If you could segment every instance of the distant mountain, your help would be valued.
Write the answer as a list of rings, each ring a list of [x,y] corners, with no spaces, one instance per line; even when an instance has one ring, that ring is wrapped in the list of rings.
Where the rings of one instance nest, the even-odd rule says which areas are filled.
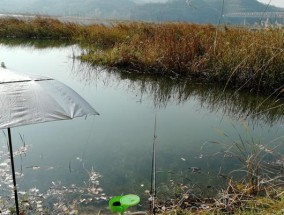
[[[165,3],[150,3],[138,6],[135,8],[133,8],[130,18],[136,20],[159,21],[188,21],[198,23],[218,23],[219,21],[232,23],[236,23],[240,22],[240,18],[227,18],[221,15],[244,12],[275,12],[284,11],[284,9],[271,6],[267,6],[261,3],[256,0],[226,0],[224,6],[222,0],[170,0]]]
[[[209,4],[202,0],[198,0],[194,1],[189,4],[184,0],[176,0],[174,1],[170,1],[166,3],[150,3],[136,7],[133,10],[130,18],[139,20],[141,19],[151,21],[188,21],[195,22],[199,23],[210,22],[219,18],[220,16],[220,8],[218,8],[219,3],[213,6]]]
[[[80,16],[81,17],[101,18],[110,19],[128,19],[159,22],[164,21],[186,21],[198,23],[218,23],[220,21],[234,24],[241,22],[242,18],[226,16],[228,14],[244,12],[258,12],[262,13],[264,11],[271,12],[284,11],[284,9],[271,6],[267,7],[256,0],[225,0],[224,8],[222,4],[224,0],[154,0],[160,3],[145,3],[149,0],[59,0],[1,0],[1,6],[0,13],[26,13],[40,15]]]
[[[166,2],[169,0],[131,0],[134,2],[138,4],[144,4],[149,3],[149,1],[153,3],[157,3]]]
[[[130,14],[129,10],[137,5],[131,0],[59,0],[10,0],[2,0],[0,12],[19,13],[28,13],[42,15],[52,15],[73,16],[92,17],[99,18],[97,17],[110,19],[115,18],[129,18]]]

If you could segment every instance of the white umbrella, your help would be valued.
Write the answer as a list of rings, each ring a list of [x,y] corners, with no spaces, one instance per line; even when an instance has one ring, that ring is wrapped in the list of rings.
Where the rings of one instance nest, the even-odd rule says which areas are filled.
[[[19,215],[19,211],[17,191],[12,147],[11,132],[10,128],[24,125],[40,123],[59,120],[74,119],[72,118],[90,115],[99,115],[80,95],[70,88],[62,83],[51,78],[40,76],[27,75],[15,72],[4,68],[0,68],[0,129],[8,129],[9,146],[12,170],[14,189],[16,208],[17,214]]]

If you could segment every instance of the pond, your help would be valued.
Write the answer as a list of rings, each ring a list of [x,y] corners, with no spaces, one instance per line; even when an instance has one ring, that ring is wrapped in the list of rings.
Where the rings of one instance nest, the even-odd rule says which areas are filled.
[[[80,187],[89,186],[91,173],[98,173],[101,177],[96,178],[97,191],[100,196],[88,203],[88,207],[107,208],[107,197],[132,193],[141,196],[140,208],[147,208],[149,204],[147,191],[151,188],[153,136],[156,129],[156,141],[157,195],[162,198],[173,194],[173,186],[188,186],[197,185],[205,188],[214,187],[218,190],[224,181],[220,177],[241,166],[236,158],[227,154],[227,149],[236,141],[245,140],[254,141],[261,145],[272,147],[283,142],[283,104],[281,99],[225,89],[221,87],[203,84],[192,83],[188,80],[184,80],[150,77],[142,74],[136,75],[121,71],[111,71],[100,68],[93,68],[81,62],[74,57],[80,54],[82,50],[75,45],[42,47],[38,48],[32,45],[6,45],[2,44],[0,50],[0,61],[5,63],[6,67],[19,72],[43,75],[59,80],[72,88],[88,101],[101,115],[71,120],[25,126],[12,129],[15,151],[24,145],[28,147],[27,151],[15,157],[16,170],[18,174],[19,190],[26,191],[33,188],[45,193],[56,186],[67,187]],[[5,130],[0,137],[2,163],[4,154],[7,150]],[[202,189],[204,193],[210,194],[215,192]],[[280,146],[278,150],[284,149]]]

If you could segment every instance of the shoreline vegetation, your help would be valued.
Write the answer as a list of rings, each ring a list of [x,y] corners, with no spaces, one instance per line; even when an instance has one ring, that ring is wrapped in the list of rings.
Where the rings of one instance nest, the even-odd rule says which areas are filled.
[[[181,23],[153,23],[131,22],[121,22],[107,26],[102,24],[86,25],[64,22],[50,18],[37,17],[33,19],[0,18],[0,38],[41,39],[53,39],[67,41],[79,44],[84,50],[79,59],[94,66],[98,65],[123,70],[134,73],[145,73],[156,76],[167,76],[173,78],[189,79],[193,81],[216,83],[223,86],[239,90],[243,89],[261,94],[267,94],[282,95],[284,88],[284,30],[275,28],[261,29],[251,29],[242,27],[204,25]]]
[[[117,23],[110,26],[97,24],[91,25],[86,25],[64,22],[49,18],[36,17],[35,19],[27,19],[5,18],[0,19],[0,39],[40,39],[44,40],[53,39],[67,43],[79,44],[82,48],[80,59],[94,66],[98,65],[127,71],[131,73],[146,73],[158,78],[163,76],[175,79],[186,79],[203,83],[215,83],[226,88],[238,90],[247,90],[255,93],[279,96],[284,92],[284,29],[261,29],[255,30],[246,28],[226,26],[200,25],[181,23],[152,23],[131,22]],[[185,186],[181,185],[174,199],[163,201],[158,201],[157,214],[278,214],[282,214],[284,205],[284,177],[283,173],[284,161],[284,156],[280,155],[277,146],[271,148],[254,141],[252,137],[246,140],[241,137],[239,141],[230,140],[231,145],[225,150],[226,154],[236,159],[242,164],[242,168],[232,171],[242,173],[242,180],[237,180],[231,175],[226,176],[226,183],[223,189],[218,190],[216,197],[208,198],[195,195],[189,184]]]

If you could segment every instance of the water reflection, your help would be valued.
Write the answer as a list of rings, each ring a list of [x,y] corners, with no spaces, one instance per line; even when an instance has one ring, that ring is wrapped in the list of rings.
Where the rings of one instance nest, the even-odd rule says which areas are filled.
[[[228,173],[235,169],[241,168],[237,153],[228,150],[234,142],[238,142],[242,138],[252,140],[269,145],[272,145],[278,141],[270,140],[279,135],[277,133],[269,134],[264,134],[264,138],[254,134],[254,127],[257,131],[261,127],[268,130],[283,121],[283,99],[268,95],[252,95],[248,92],[244,92],[227,89],[211,84],[194,83],[190,80],[186,80],[156,77],[143,74],[133,74],[126,71],[112,71],[99,68],[93,68],[88,65],[78,63],[74,68],[73,75],[85,85],[95,85],[98,83],[103,83],[105,87],[122,89],[135,96],[136,102],[142,104],[151,100],[156,110],[166,110],[174,106],[183,108],[190,103],[194,103],[198,110],[202,109],[221,120],[214,126],[223,128],[221,129],[216,129],[220,136],[210,140],[225,139],[226,144],[225,148],[217,144],[213,144],[205,141],[206,147],[201,146],[198,154],[194,146],[200,144],[200,136],[207,137],[208,129],[206,126],[200,126],[199,131],[193,134],[193,136],[198,136],[196,144],[184,143],[182,147],[189,147],[183,153],[190,156],[186,158],[176,156],[181,153],[182,149],[172,149],[179,144],[171,140],[170,146],[162,140],[163,147],[159,148],[159,172],[158,170],[159,197],[173,195],[173,187],[183,189],[190,189],[191,186],[199,189],[199,194],[208,196],[213,195],[219,190],[228,178]],[[118,180],[125,182],[131,178],[132,189],[137,191],[143,189],[139,185],[139,180],[134,180],[137,176],[131,175],[130,178],[127,174]],[[145,159],[135,157],[139,162],[150,166],[149,157]],[[117,170],[121,164],[117,164],[111,171],[117,176],[122,175]],[[233,121],[232,124],[223,123],[223,118],[228,118]],[[148,173],[142,170],[138,177],[145,177]],[[251,129],[248,136],[245,130],[251,126]],[[239,177],[244,176],[236,171],[235,177]],[[130,169],[132,168],[124,163],[121,165]],[[182,130],[182,127],[177,127],[176,130]],[[208,124],[213,123],[209,119]],[[195,130],[188,127],[188,130]],[[186,119],[186,114],[182,116]],[[238,121],[241,125],[236,125]],[[228,135],[223,135],[228,131]],[[279,137],[280,142],[283,137]],[[128,189],[124,187],[122,191]],[[190,141],[195,138],[191,137]],[[227,130],[223,130],[225,126]],[[145,184],[150,185],[144,181]]]
[[[103,82],[106,86],[118,87],[125,84],[126,79],[128,81],[127,90],[137,95],[137,101],[142,103],[144,97],[151,97],[154,105],[157,108],[166,108],[168,104],[181,105],[191,100],[198,101],[200,107],[208,110],[212,113],[221,111],[225,117],[225,115],[236,120],[249,120],[254,124],[263,123],[272,125],[274,123],[283,121],[284,109],[283,110],[284,101],[283,97],[277,97],[274,95],[257,95],[242,91],[238,91],[231,89],[225,89],[215,84],[195,83],[191,80],[183,79],[174,79],[174,78],[150,76],[146,74],[135,74],[125,71],[111,71],[96,67],[94,68],[88,65],[79,63],[73,70],[73,75],[86,85],[90,85],[95,84],[98,80]]]
[[[47,40],[37,39],[32,40],[24,39],[6,38],[5,39],[1,38],[0,39],[0,44],[10,47],[25,47],[41,49],[48,48],[55,48],[66,47],[74,44],[74,43],[64,40],[59,40],[45,39]]]
[[[36,187],[42,191],[47,191],[53,182],[63,181],[66,188],[75,184],[80,186],[89,180],[80,160],[84,161],[84,167],[90,171],[93,167],[102,176],[100,185],[108,196],[132,193],[139,194],[142,200],[141,205],[148,207],[148,196],[145,191],[150,189],[152,144],[154,119],[157,112],[157,166],[158,196],[172,194],[172,188],[181,185],[201,187],[200,192],[210,193],[217,189],[213,182],[221,182],[225,181],[226,172],[238,168],[237,159],[224,150],[217,144],[210,143],[210,141],[225,141],[229,146],[235,138],[245,137],[246,133],[241,129],[245,121],[251,127],[251,135],[258,141],[264,143],[270,143],[283,134],[280,123],[283,121],[282,100],[271,97],[254,96],[249,94],[222,89],[217,86],[193,83],[188,80],[182,80],[156,77],[139,74],[134,75],[127,72],[105,70],[101,68],[93,68],[88,65],[80,63],[74,56],[78,56],[82,50],[75,45],[65,47],[37,49],[33,46],[12,46],[2,45],[0,49],[1,60],[10,68],[19,71],[52,77],[70,86],[87,100],[92,105],[97,108],[101,115],[92,121],[80,119],[67,123],[63,122],[19,128],[14,132],[24,134],[27,140],[27,145],[31,145],[29,153],[21,161],[19,157],[16,161],[18,172],[21,162],[23,167],[24,179],[19,182],[23,189]],[[20,139],[15,137],[15,145],[22,146]],[[229,141],[224,137],[224,133],[229,136]],[[222,166],[221,174],[217,176]]]
[[[70,47],[72,44],[72,71],[74,75],[82,84],[87,85],[95,84],[98,80],[103,82],[106,86],[118,87],[121,81],[124,86],[125,84],[123,81],[128,80],[127,90],[137,94],[137,102],[143,102],[143,98],[148,96],[152,97],[153,103],[156,108],[164,108],[169,104],[181,105],[193,99],[199,102],[200,108],[208,109],[213,113],[221,110],[225,116],[227,115],[234,119],[246,119],[251,120],[257,123],[261,122],[271,124],[278,122],[282,122],[284,111],[283,107],[284,103],[283,97],[257,95],[253,95],[248,92],[242,92],[230,89],[223,90],[224,88],[215,84],[197,83],[187,79],[174,79],[174,78],[150,76],[146,74],[134,74],[126,71],[108,70],[97,67],[93,67],[85,63],[81,63],[75,59],[82,51],[79,47],[68,41],[54,40],[38,40],[12,39],[0,39],[0,43],[9,47],[23,47],[40,49]]]

